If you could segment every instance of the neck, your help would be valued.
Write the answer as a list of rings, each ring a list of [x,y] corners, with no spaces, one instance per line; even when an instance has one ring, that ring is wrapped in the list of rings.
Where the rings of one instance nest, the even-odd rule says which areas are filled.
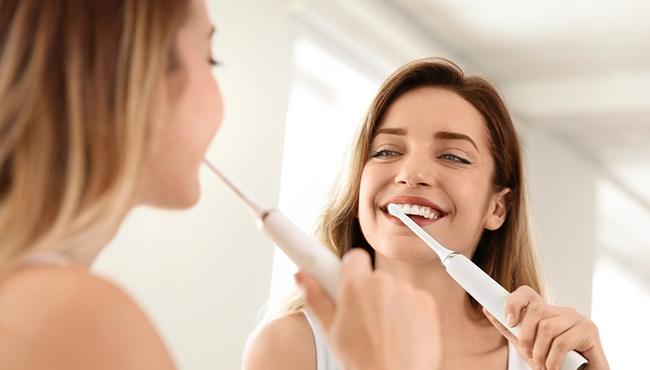
[[[452,312],[454,317],[459,317],[458,313],[463,312],[461,316],[469,318],[472,312],[475,311],[472,307],[468,296],[464,289],[457,284],[445,270],[439,259],[423,262],[402,261],[388,258],[376,252],[375,257],[375,265],[378,270],[384,271],[399,279],[410,283],[417,288],[429,292],[434,298],[439,308],[441,314],[448,312]]]
[[[112,238],[106,238],[106,240],[102,242],[93,243],[92,245],[85,245],[73,246],[66,248],[61,251],[61,254],[65,257],[68,262],[79,265],[90,267],[94,262],[104,248]]]
[[[90,267],[99,255],[117,233],[120,223],[119,221],[114,224],[108,223],[101,225],[91,226],[89,229],[70,237],[62,239],[53,246],[50,250],[54,251],[63,256],[68,263]]]
[[[443,346],[448,354],[454,353],[467,353],[468,343],[473,342],[472,338],[477,340],[475,349],[482,352],[486,347],[486,341],[496,343],[488,339],[499,340],[500,336],[484,317],[480,309],[473,306],[467,293],[447,272],[439,259],[423,262],[401,261],[389,258],[375,252],[375,263],[376,269],[384,271],[401,280],[407,281],[417,288],[429,292],[433,297],[438,308],[440,331],[443,339]]]

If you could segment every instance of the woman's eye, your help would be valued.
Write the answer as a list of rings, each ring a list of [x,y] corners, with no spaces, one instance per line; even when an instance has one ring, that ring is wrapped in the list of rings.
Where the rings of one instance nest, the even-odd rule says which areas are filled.
[[[380,150],[372,152],[371,155],[372,158],[381,158],[392,157],[399,154],[399,153],[396,152],[391,150],[385,149],[381,150]]]
[[[468,160],[459,156],[453,154],[447,153],[446,153],[442,155],[438,158],[448,161],[451,161],[460,163],[465,164],[470,164],[472,163]]]
[[[212,56],[208,58],[208,62],[211,66],[215,67],[220,65],[221,63],[213,57]]]

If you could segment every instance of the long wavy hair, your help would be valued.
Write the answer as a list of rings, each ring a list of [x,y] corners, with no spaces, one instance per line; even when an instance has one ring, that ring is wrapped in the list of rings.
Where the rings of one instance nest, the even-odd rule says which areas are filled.
[[[156,108],[165,77],[180,66],[175,51],[176,36],[187,18],[190,9],[188,0],[118,0],[98,1],[76,0],[3,0],[0,4],[0,268],[29,252],[76,240],[92,239],[100,233],[117,227],[132,204],[141,172],[149,150],[152,133],[156,128]]]

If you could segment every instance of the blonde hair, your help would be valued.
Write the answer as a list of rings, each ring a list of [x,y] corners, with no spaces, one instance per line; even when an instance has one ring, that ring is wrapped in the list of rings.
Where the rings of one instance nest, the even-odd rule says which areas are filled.
[[[73,240],[96,237],[98,232],[116,228],[132,204],[140,173],[148,154],[152,132],[155,128],[155,109],[164,76],[177,66],[174,51],[176,35],[188,15],[189,5],[187,1],[174,0],[100,1],[70,0],[7,0],[0,4],[0,268],[28,252]]]
[[[424,58],[407,64],[398,69],[383,83],[369,108],[348,154],[348,165],[327,202],[319,220],[316,233],[317,238],[341,258],[351,248],[360,247],[369,252],[374,259],[374,251],[364,237],[356,217],[359,200],[359,191],[362,171],[369,157],[370,145],[376,130],[389,106],[405,92],[426,86],[434,86],[453,91],[473,105],[483,115],[489,134],[491,155],[496,163],[492,181],[494,191],[511,188],[508,198],[508,213],[504,224],[496,231],[485,230],[479,242],[472,260],[507,290],[512,291],[522,285],[527,285],[544,296],[541,272],[532,239],[524,177],[524,169],[521,148],[517,132],[509,113],[497,90],[483,77],[466,74],[453,62],[440,58]],[[303,299],[294,297],[282,308],[285,313],[303,308]]]

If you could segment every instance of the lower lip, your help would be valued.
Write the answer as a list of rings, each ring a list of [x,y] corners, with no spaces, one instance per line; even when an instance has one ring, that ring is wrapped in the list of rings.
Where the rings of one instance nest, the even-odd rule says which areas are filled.
[[[412,219],[415,223],[422,227],[436,222],[443,218],[444,216],[440,218],[436,219],[429,219],[419,216],[411,215],[407,216]],[[387,211],[381,210],[384,216],[391,222],[397,225],[405,227],[407,226],[398,218],[389,214]]]

